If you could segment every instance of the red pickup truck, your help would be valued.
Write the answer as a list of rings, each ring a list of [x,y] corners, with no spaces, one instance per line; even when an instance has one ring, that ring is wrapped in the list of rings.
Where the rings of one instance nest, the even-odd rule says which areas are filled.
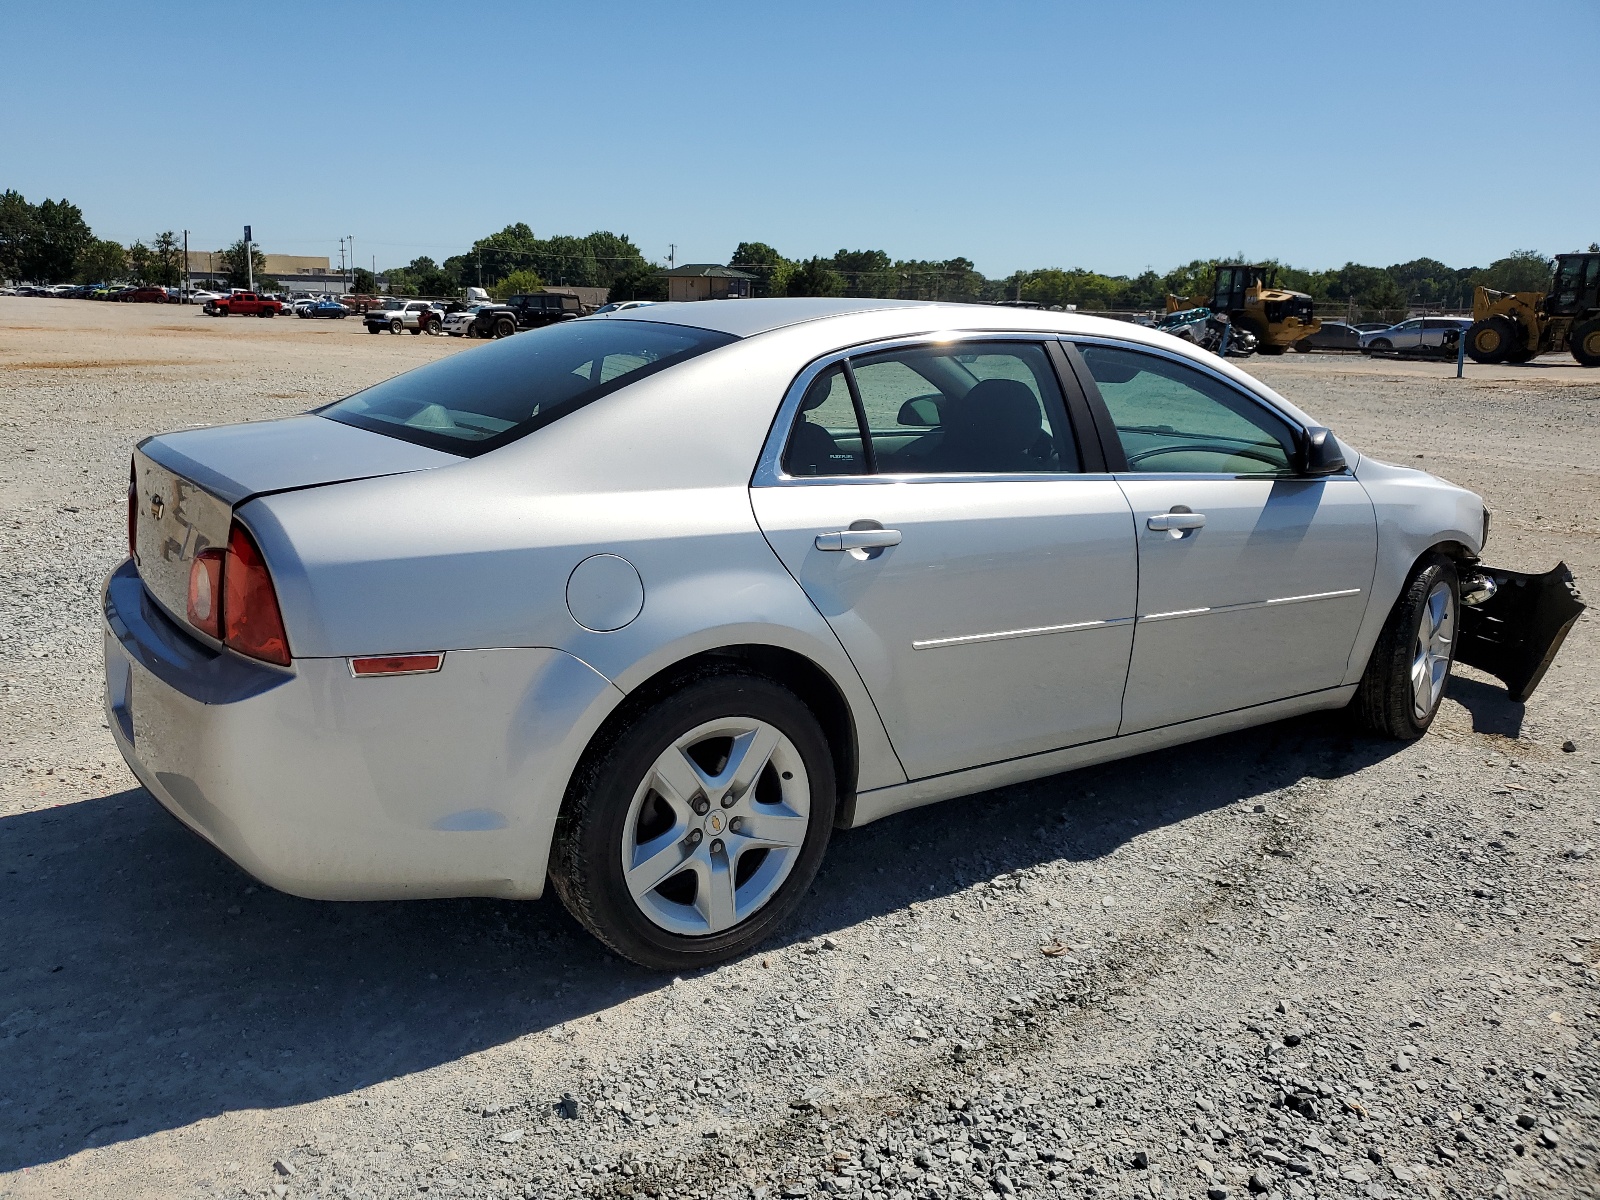
[[[250,315],[266,318],[276,317],[282,310],[281,302],[249,292],[237,292],[208,302],[203,311],[209,315],[223,317],[233,314]]]

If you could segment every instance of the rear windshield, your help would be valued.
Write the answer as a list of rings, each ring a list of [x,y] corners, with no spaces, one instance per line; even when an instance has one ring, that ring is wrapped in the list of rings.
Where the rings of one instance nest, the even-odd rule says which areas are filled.
[[[333,420],[451,453],[472,456],[503,446],[625,385],[737,339],[729,334],[683,326],[630,320],[567,321],[468,350],[388,380],[317,411]]]

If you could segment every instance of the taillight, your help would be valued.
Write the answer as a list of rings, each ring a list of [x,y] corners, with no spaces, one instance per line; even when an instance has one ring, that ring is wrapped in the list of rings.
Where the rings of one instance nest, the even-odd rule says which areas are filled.
[[[136,544],[138,499],[136,465],[130,460],[130,476],[127,500],[127,528],[129,557],[137,561],[137,548]]]
[[[280,610],[271,578],[255,541],[237,520],[231,527],[222,575],[222,621],[225,644],[240,653],[277,665],[289,666],[290,656]]]
[[[198,630],[221,641],[221,616],[223,596],[222,586],[224,550],[214,547],[197,552],[192,562],[188,586],[187,615],[189,622]]]

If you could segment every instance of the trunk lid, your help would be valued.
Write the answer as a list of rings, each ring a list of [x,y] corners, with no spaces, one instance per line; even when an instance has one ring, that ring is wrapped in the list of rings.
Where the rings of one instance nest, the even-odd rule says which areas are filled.
[[[210,547],[225,548],[234,508],[253,496],[433,468],[463,462],[460,457],[314,416],[300,416],[281,420],[180,431],[148,438],[134,450],[133,463],[136,510],[135,563],[148,592],[177,620],[200,637],[187,620],[189,574],[196,554]]]

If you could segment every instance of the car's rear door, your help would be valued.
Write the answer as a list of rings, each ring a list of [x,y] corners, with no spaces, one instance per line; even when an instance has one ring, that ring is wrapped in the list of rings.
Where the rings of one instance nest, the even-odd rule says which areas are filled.
[[[1120,719],[1137,587],[1132,519],[1127,502],[1105,468],[1096,441],[1076,436],[1058,385],[1058,349],[1042,341],[976,340],[906,345],[813,365],[795,384],[751,491],[755,515],[775,551],[834,629],[870,691],[908,775],[920,778],[1115,735]]]
[[[1372,503],[1352,473],[1308,479],[1295,473],[1295,430],[1286,418],[1231,381],[1177,355],[1108,341],[1083,341],[1077,352],[1091,406],[1110,431],[1106,448],[1113,469],[1135,516],[1139,564],[1138,617],[1120,730],[1126,734],[1326,689],[1340,685],[1367,602],[1375,565],[1376,527]]]

